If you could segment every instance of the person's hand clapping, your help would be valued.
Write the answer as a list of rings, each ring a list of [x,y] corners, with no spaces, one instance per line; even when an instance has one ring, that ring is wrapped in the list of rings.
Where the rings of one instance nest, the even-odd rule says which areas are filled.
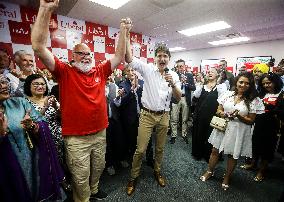
[[[123,97],[125,93],[125,92],[124,88],[120,88],[120,90],[119,88],[117,93],[118,97]]]
[[[48,106],[46,107],[51,106],[55,109],[58,110],[59,109],[59,105],[55,97],[56,96],[51,95],[53,96],[48,96],[47,103]]]
[[[21,122],[23,129],[27,130],[31,130],[34,124],[34,123],[30,116],[31,109],[27,110],[27,111],[22,121]]]
[[[234,110],[233,112],[228,114],[228,118],[231,120],[235,119],[237,116],[239,112],[239,110]]]

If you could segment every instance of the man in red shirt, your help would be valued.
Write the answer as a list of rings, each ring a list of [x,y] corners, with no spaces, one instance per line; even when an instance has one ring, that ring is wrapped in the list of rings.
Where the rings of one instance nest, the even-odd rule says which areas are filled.
[[[95,67],[92,66],[91,49],[85,44],[77,44],[73,50],[73,61],[71,65],[61,62],[46,48],[46,43],[48,35],[49,21],[52,13],[58,6],[59,0],[41,0],[38,15],[35,23],[33,27],[31,36],[32,46],[36,54],[56,78],[59,84],[60,98],[62,117],[62,131],[66,145],[67,155],[67,163],[72,175],[73,197],[74,201],[86,202],[95,199],[102,199],[108,196],[98,189],[99,180],[105,165],[106,134],[105,130],[108,124],[105,91],[106,80],[117,65],[119,65],[124,58],[126,49],[126,33],[130,32],[131,24],[131,19],[122,19],[120,25],[120,34],[116,51],[113,58]]]

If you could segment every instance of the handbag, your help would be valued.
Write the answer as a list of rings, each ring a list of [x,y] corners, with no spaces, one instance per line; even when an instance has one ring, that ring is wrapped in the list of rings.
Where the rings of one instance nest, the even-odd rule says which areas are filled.
[[[227,120],[224,118],[216,117],[218,116],[213,116],[213,117],[210,123],[210,126],[223,132],[225,132],[227,126],[228,120]]]

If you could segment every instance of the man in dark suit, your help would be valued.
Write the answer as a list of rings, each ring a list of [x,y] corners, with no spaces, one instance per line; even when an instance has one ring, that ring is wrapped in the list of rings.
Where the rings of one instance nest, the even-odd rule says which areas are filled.
[[[193,76],[192,74],[185,71],[185,61],[181,59],[179,59],[176,63],[177,72],[182,85],[181,84],[182,95],[181,100],[177,103],[172,102],[171,121],[171,128],[172,130],[170,143],[174,145],[177,135],[178,131],[179,117],[180,112],[181,112],[182,118],[182,129],[181,134],[185,142],[188,144],[188,140],[187,136],[188,130],[188,119],[190,115],[191,97],[191,91],[195,91],[195,86]]]
[[[229,81],[230,86],[229,90],[230,89],[232,90],[234,87],[234,76],[231,72],[227,71],[227,61],[225,60],[220,60],[219,63],[219,67],[217,69],[219,74],[220,74],[224,73],[225,79]]]
[[[142,107],[141,100],[143,88],[143,81],[138,78],[133,68],[125,68],[124,72],[126,79],[119,84],[119,92],[118,92],[120,99],[120,103],[118,104],[120,113],[120,118],[126,142],[126,147],[125,154],[128,160],[132,160],[133,155],[136,149],[138,131],[139,121],[139,114]],[[153,166],[153,155],[152,146],[151,142],[148,146],[146,153],[147,164],[150,166]]]

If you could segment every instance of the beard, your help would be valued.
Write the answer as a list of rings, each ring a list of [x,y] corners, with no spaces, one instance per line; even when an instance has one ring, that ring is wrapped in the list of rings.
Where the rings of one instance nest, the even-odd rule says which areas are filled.
[[[85,73],[89,72],[92,68],[92,65],[88,63],[78,62],[74,62],[74,66],[80,71],[84,73]]]

